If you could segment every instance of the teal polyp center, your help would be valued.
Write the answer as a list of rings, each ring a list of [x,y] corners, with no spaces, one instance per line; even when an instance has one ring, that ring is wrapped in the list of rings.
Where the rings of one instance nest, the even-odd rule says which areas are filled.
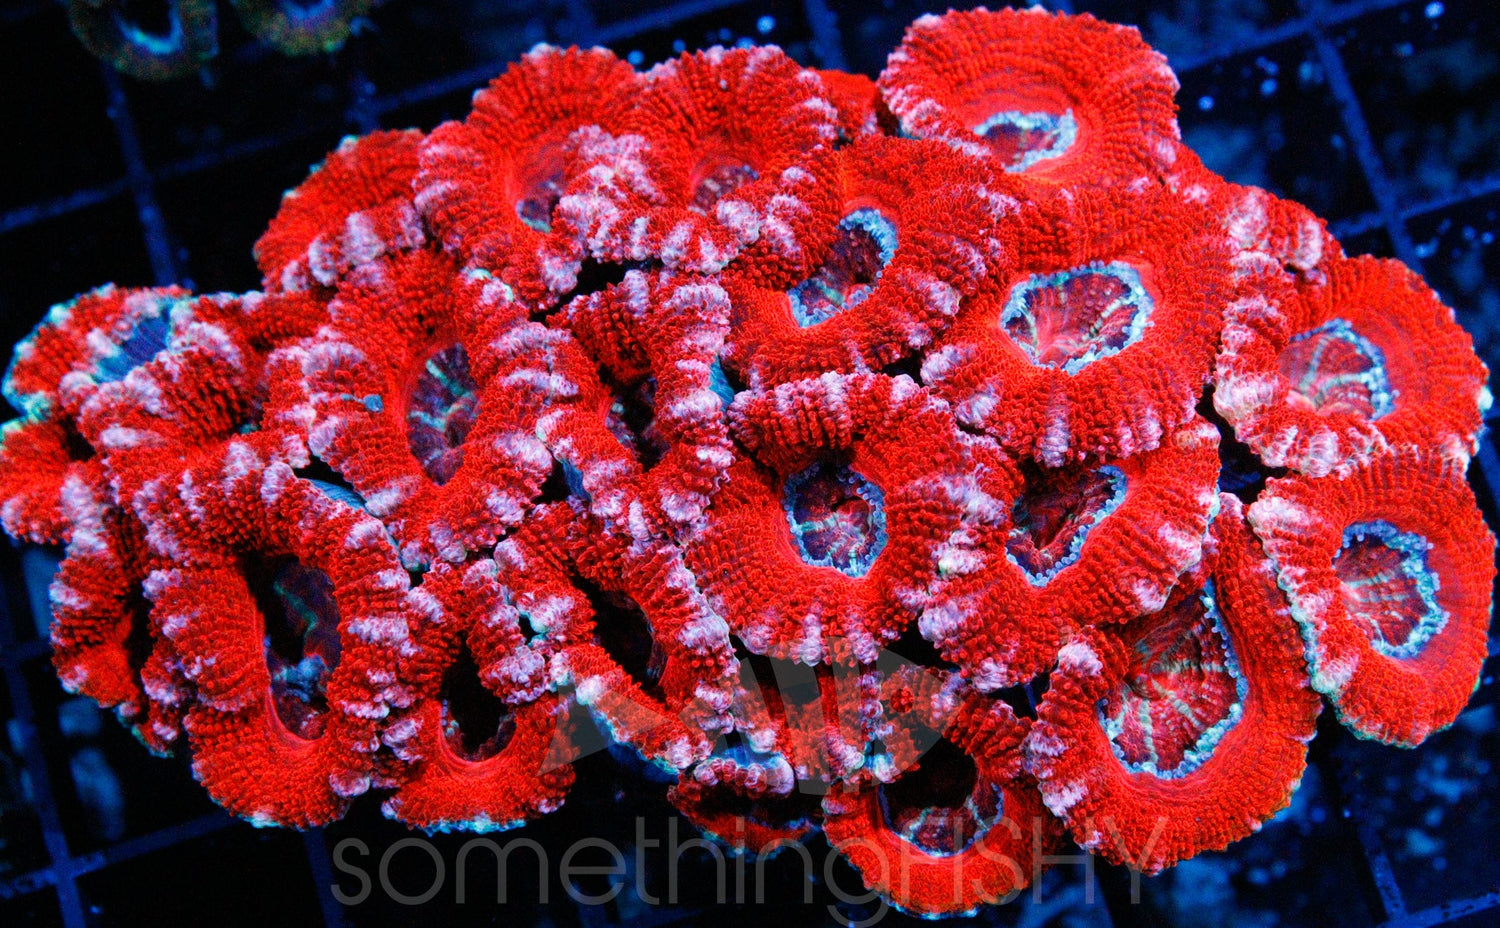
[[[1388,522],[1378,520],[1353,524],[1345,529],[1342,548],[1333,562],[1348,616],[1368,637],[1376,652],[1399,660],[1418,655],[1428,641],[1443,629],[1449,615],[1438,602],[1439,577],[1427,561],[1431,545],[1422,535],[1401,531]]]
[[[980,778],[974,761],[946,739],[940,739],[922,756],[918,766],[890,784],[878,788],[882,813],[887,826],[905,841],[927,854],[943,857],[961,853],[986,833],[1000,817],[1003,807],[1003,796],[995,785]]]
[[[99,383],[122,381],[129,372],[149,362],[161,351],[166,348],[171,334],[171,326],[166,304],[170,301],[162,301],[160,313],[139,318],[133,325],[123,340],[119,342],[116,352],[100,360],[95,379]]]
[[[187,43],[180,16],[174,3],[170,8],[169,19],[165,31],[153,31],[142,24],[131,20],[121,4],[110,9],[111,18],[128,45],[139,48],[154,56],[165,57],[181,52]]]
[[[997,159],[1011,172],[1022,172],[1043,161],[1059,157],[1066,153],[1077,140],[1078,126],[1072,110],[1068,109],[1061,114],[1045,112],[1003,111],[995,114],[973,128],[974,133],[988,143]]]
[[[999,325],[1034,365],[1075,373],[1095,361],[1114,355],[1140,339],[1149,324],[1154,302],[1135,268],[1122,261],[1093,263],[1054,273],[1033,275],[1014,285],[1000,316]]]
[[[837,235],[823,264],[811,277],[791,289],[788,294],[793,315],[799,327],[813,326],[863,302],[879,281],[882,271],[894,257],[899,242],[895,225],[877,210],[865,208],[853,211],[841,220]]]
[[[1188,775],[1209,759],[1222,739],[1241,717],[1249,688],[1226,633],[1211,583],[1196,595],[1175,597],[1162,612],[1148,618],[1134,643],[1127,674],[1117,689],[1100,702],[1099,716],[1114,753],[1127,770],[1173,779]]]
[[[783,506],[797,550],[806,564],[833,568],[851,578],[865,575],[887,542],[883,491],[846,465],[820,461],[787,479],[784,490]]]
[[[332,581],[323,571],[305,566],[293,558],[265,564],[251,564],[246,573],[265,626],[264,650],[271,683],[271,695],[276,713],[287,730],[300,737],[311,739],[322,734],[327,710],[326,684],[340,659],[339,614]]]
[[[1045,586],[1061,571],[1077,561],[1088,534],[1123,502],[1127,487],[1126,477],[1119,469],[1108,466],[1096,469],[1075,465],[1047,470],[1027,462],[1023,467],[1024,488],[1012,506],[1010,530],[1006,542],[1007,557],[1020,567],[1030,583],[1036,586]]]
[[[1384,356],[1381,350],[1342,319],[1333,319],[1317,327],[1294,337],[1279,358],[1280,371],[1290,382],[1294,391],[1321,414],[1352,413],[1373,420],[1392,412],[1397,394],[1390,386]]]
[[[457,471],[463,462],[463,444],[478,414],[478,387],[470,374],[467,354],[462,346],[454,344],[437,351],[425,363],[414,383],[406,417],[409,447],[429,478],[439,485],[446,483]]]

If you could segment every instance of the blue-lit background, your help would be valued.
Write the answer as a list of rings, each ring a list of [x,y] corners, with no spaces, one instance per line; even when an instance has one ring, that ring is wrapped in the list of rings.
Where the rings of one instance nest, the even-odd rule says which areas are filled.
[[[221,2],[219,55],[200,78],[143,85],[100,67],[72,39],[62,5],[50,0],[9,0],[0,14],[0,340],[7,349],[54,303],[108,280],[131,285],[179,282],[203,291],[252,289],[259,282],[249,249],[288,189],[344,135],[384,127],[430,127],[466,113],[471,92],[536,42],[606,44],[643,67],[688,48],[748,41],[777,43],[802,63],[876,74],[913,17],[945,8],[916,2],[568,0],[388,0],[337,56],[289,60],[248,39]],[[1397,257],[1421,272],[1455,310],[1493,370],[1500,357],[1500,4],[1487,0],[1060,0],[1045,5],[1137,25],[1179,73],[1182,134],[1214,170],[1301,201],[1328,219],[1347,251]],[[214,809],[181,761],[154,760],[110,717],[61,691],[48,663],[45,628],[44,556],[0,545],[0,719],[0,925],[244,924],[389,925],[448,921],[567,925],[767,922],[759,909],[707,909],[714,886],[686,875],[703,855],[686,854],[681,906],[650,907],[626,891],[609,907],[574,907],[555,884],[544,907],[533,874],[510,873],[508,906],[495,907],[495,875],[473,874],[468,906],[455,906],[450,887],[420,913],[385,900],[342,908],[331,893],[330,847],[348,836],[364,839],[376,854],[407,833],[380,819],[374,802],[360,802],[349,819],[319,833],[254,830]],[[1493,636],[1482,688],[1458,723],[1414,753],[1357,742],[1326,720],[1295,803],[1255,837],[1145,881],[1140,902],[1132,905],[1125,871],[1065,865],[1044,880],[1041,901],[1021,900],[978,917],[995,925],[1500,925],[1500,752]],[[558,856],[570,840],[595,833],[627,847],[637,814],[665,823],[670,807],[603,754],[583,761],[579,787],[561,812],[525,831]],[[814,886],[815,907],[802,907],[800,873],[771,865],[761,884],[787,924],[827,922],[828,886]],[[1470,474],[1493,527],[1500,467],[1491,433]],[[845,888],[859,885],[846,867],[834,873]],[[458,839],[438,841],[451,866]],[[845,907],[852,919],[876,910]],[[880,924],[910,923],[892,912]]]

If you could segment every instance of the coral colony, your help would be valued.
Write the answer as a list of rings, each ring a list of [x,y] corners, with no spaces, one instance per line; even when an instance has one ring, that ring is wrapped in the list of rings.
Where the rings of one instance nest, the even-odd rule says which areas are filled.
[[[424,830],[510,828],[559,807],[573,780],[571,732],[589,721],[671,776],[671,800],[707,832],[756,853],[820,830],[890,902],[922,915],[967,912],[1028,884],[1036,857],[1065,838],[1149,873],[1247,836],[1290,801],[1324,703],[1358,736],[1411,747],[1456,720],[1486,658],[1495,544],[1464,478],[1489,400],[1485,370],[1447,306],[1399,262],[1346,256],[1318,218],[1296,204],[1221,180],[1178,141],[1172,71],[1133,31],[1084,16],[978,9],[916,21],[878,79],[801,68],[776,47],[710,48],[639,73],[607,51],[538,47],[479,92],[465,121],[347,140],[284,203],[255,249],[265,289],[242,296],[106,286],[59,307],[17,348],[4,391],[23,416],[5,427],[0,466],[4,527],[19,540],[67,546],[52,592],[54,663],[64,686],[114,709],[152,751],[184,750],[214,800],[258,825],[317,826],[371,792],[389,817]],[[789,666],[814,683],[800,691],[777,685]]]

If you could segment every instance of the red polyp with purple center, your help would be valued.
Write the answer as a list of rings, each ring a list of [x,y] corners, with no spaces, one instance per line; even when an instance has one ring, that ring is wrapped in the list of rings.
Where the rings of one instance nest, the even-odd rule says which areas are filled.
[[[784,506],[791,531],[801,557],[810,565],[831,567],[850,577],[864,576],[886,544],[884,495],[881,489],[844,464],[830,461],[819,461],[787,479],[784,494]]]
[[[1296,335],[1279,358],[1281,372],[1290,381],[1295,392],[1320,413],[1341,412],[1353,413],[1370,420],[1378,419],[1392,411],[1396,397],[1387,378],[1383,354],[1378,347],[1361,335],[1345,320],[1333,319],[1309,331]]]
[[[1122,471],[1112,466],[1093,468],[1077,465],[1046,471],[1029,463],[1022,468],[1024,487],[1012,506],[1012,520],[1005,546],[1008,557],[1019,566],[1033,585],[1044,586],[1060,571],[1076,562],[1091,530],[1111,514],[1125,498],[1127,479]]]
[[[1393,658],[1414,657],[1431,637],[1441,631],[1449,616],[1436,598],[1442,581],[1426,562],[1431,544],[1417,532],[1404,532],[1388,522],[1374,521],[1356,523],[1344,529],[1344,543],[1333,564],[1349,618],[1367,635],[1374,650]]]
[[[864,208],[852,211],[840,221],[838,234],[825,261],[813,275],[789,291],[792,312],[799,325],[806,327],[825,321],[863,302],[880,278],[882,271],[895,255],[897,244],[897,233],[893,224],[876,209]]]
[[[1098,262],[1054,273],[1033,275],[1013,286],[998,323],[1034,364],[1074,373],[1092,362],[1117,353],[1139,339],[1150,319],[1153,301],[1142,282],[1139,272],[1126,262],[1116,261],[1105,263]]]
[[[430,480],[439,485],[447,483],[462,464],[465,440],[478,414],[479,388],[470,374],[467,353],[461,344],[453,344],[435,351],[420,368],[411,390],[406,418],[410,448]]]
[[[1239,720],[1248,685],[1224,631],[1211,582],[1199,594],[1180,598],[1158,618],[1126,637],[1132,648],[1124,680],[1099,706],[1100,719],[1114,752],[1128,771],[1145,771],[1168,780],[1193,772],[1209,758],[1225,733]]]
[[[326,692],[328,678],[336,669],[340,660],[339,617],[331,579],[322,571],[304,566],[294,559],[286,558],[276,562],[248,564],[246,570],[251,589],[266,623],[266,661],[271,683],[271,698],[278,718],[290,733],[309,740],[321,736],[328,707]]]

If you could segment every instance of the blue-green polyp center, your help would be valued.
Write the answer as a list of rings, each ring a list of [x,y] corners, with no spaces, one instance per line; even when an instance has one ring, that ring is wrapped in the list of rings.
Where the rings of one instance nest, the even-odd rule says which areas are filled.
[[[301,0],[281,0],[276,4],[280,12],[301,28],[309,29],[319,24],[332,22],[338,20],[341,4],[336,0],[312,0],[308,2]]]
[[[1389,382],[1383,352],[1343,319],[1334,319],[1294,337],[1279,357],[1279,367],[1295,392],[1320,414],[1347,413],[1374,420],[1388,414],[1394,407],[1396,395]]]
[[[1010,172],[1025,171],[1039,162],[1060,157],[1068,151],[1076,141],[1079,128],[1070,108],[1061,114],[1046,112],[1004,111],[996,113],[974,128],[974,132],[988,143],[995,157]]]
[[[815,273],[788,292],[792,313],[799,326],[808,327],[822,322],[864,301],[879,281],[882,271],[894,257],[898,242],[895,225],[877,210],[864,208],[852,211],[840,221],[837,234],[826,259]]]
[[[1022,569],[1029,582],[1036,586],[1045,586],[1061,571],[1077,561],[1089,533],[1116,509],[1123,500],[1127,489],[1126,477],[1120,469],[1110,466],[1095,468],[1073,465],[1057,468],[1043,468],[1027,462],[1022,469],[1023,487],[1012,506],[1011,525],[1006,541],[1007,556]]]
[[[1096,262],[1053,273],[1032,275],[1014,286],[1001,313],[1000,326],[1034,365],[1076,373],[1087,365],[1117,353],[1139,340],[1148,325],[1154,302],[1136,269],[1125,262],[1114,261],[1106,263]]]
[[[148,363],[165,348],[172,333],[167,308],[169,301],[164,300],[159,305],[159,313],[139,318],[118,343],[115,352],[99,360],[95,380],[100,383],[120,381],[131,371]]]
[[[936,856],[952,856],[962,852],[987,831],[1000,816],[1004,799],[994,784],[981,780],[973,760],[946,739],[939,739],[920,759],[918,766],[890,784],[879,788],[882,811],[887,826],[908,843],[928,854]]]
[[[883,491],[844,463],[820,461],[787,479],[785,483],[783,504],[794,542],[801,557],[808,565],[829,567],[851,577],[865,576],[887,541]]]
[[[1353,524],[1344,531],[1343,546],[1333,562],[1348,617],[1367,636],[1376,652],[1398,659],[1414,657],[1446,624],[1448,614],[1438,601],[1440,579],[1429,563],[1430,543],[1420,534],[1402,531],[1388,522],[1378,520]]]
[[[1212,584],[1195,593],[1175,596],[1161,612],[1128,624],[1122,636],[1132,647],[1125,678],[1099,705],[1100,719],[1115,755],[1130,772],[1142,772],[1168,779],[1180,778],[1199,768],[1241,717],[1248,687],[1226,634]]]
[[[264,623],[264,650],[274,708],[285,729],[298,736],[310,739],[320,736],[323,730],[328,706],[326,695],[327,678],[336,670],[340,658],[339,613],[332,581],[323,571],[303,565],[295,559],[283,558],[267,563],[247,563],[247,575]]]
[[[109,11],[112,21],[127,44],[158,57],[166,57],[180,52],[185,44],[185,35],[176,3],[158,4],[118,3],[110,5]]]
[[[470,373],[467,355],[462,345],[454,344],[437,351],[428,358],[415,380],[409,402],[407,416],[409,448],[429,478],[440,485],[452,478],[462,464],[465,440],[478,414],[478,388]]]

